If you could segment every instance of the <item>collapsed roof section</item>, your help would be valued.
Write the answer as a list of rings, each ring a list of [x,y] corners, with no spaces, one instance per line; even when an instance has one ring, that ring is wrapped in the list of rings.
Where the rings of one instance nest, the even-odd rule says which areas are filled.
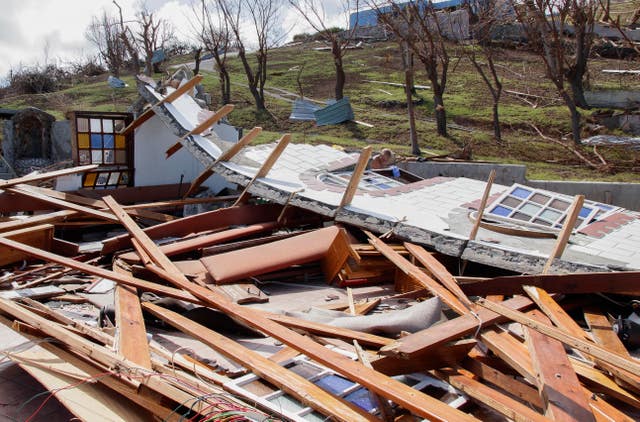
[[[299,207],[334,219],[379,233],[391,232],[399,238],[428,246],[440,252],[467,260],[523,273],[540,273],[556,243],[553,232],[563,220],[552,206],[552,201],[566,201],[567,197],[549,192],[529,192],[526,198],[514,197],[515,188],[494,184],[491,188],[490,204],[487,208],[489,217],[499,217],[526,225],[548,226],[553,235],[540,238],[521,237],[493,231],[481,230],[476,240],[468,240],[473,224],[468,215],[478,206],[486,184],[472,179],[439,177],[402,185],[380,182],[360,183],[351,201],[343,202],[345,187],[334,181],[358,162],[358,156],[323,145],[289,144],[263,178],[260,172],[263,163],[268,162],[276,143],[246,147],[227,161],[218,160],[231,145],[213,133],[206,136],[190,133],[202,123],[197,118],[202,109],[189,95],[183,95],[172,102],[163,102],[163,97],[151,86],[139,81],[139,92],[152,106],[153,110],[174,134],[181,138],[182,145],[205,166],[232,182],[247,188],[248,193],[278,203]],[[552,271],[559,273],[640,269],[640,219],[638,214],[624,209],[606,209],[600,214],[592,203],[592,211],[581,220],[562,257],[553,261]],[[541,196],[547,198],[545,204],[535,203]]]

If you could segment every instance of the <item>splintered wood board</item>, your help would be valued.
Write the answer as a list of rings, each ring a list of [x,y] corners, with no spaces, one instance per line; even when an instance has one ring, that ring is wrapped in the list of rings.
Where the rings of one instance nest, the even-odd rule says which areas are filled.
[[[44,250],[50,250],[52,245],[54,229],[53,225],[46,224],[20,229],[3,233],[0,236],[4,237]],[[13,263],[26,259],[29,255],[15,249],[5,246],[0,245],[0,266],[4,266]]]

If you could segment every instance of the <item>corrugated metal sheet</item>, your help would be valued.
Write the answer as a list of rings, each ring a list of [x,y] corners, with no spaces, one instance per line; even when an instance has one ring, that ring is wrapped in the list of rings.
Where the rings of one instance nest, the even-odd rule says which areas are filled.
[[[309,101],[301,99],[296,99],[293,104],[292,109],[291,115],[289,117],[290,120],[303,121],[316,120],[314,112],[321,108],[319,106]]]
[[[337,124],[354,119],[354,114],[349,101],[348,97],[344,97],[344,98],[333,103],[319,110],[315,111],[314,115],[315,115],[318,126]]]

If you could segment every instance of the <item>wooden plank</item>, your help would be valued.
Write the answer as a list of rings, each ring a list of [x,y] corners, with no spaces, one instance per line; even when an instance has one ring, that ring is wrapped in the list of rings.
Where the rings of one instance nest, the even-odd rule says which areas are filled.
[[[118,338],[117,345],[117,351],[131,361],[147,369],[151,369],[151,359],[146,330],[142,310],[136,289],[130,286],[116,285],[115,292],[115,311],[117,334]],[[127,271],[121,267],[114,265],[113,268],[114,272],[123,272]]]
[[[527,293],[538,305],[543,312],[553,321],[555,325],[578,338],[582,338],[590,342],[593,341],[587,334],[553,299],[546,291],[537,287],[529,286],[522,286]],[[609,371],[615,376],[622,386],[631,385],[636,391],[640,391],[640,377],[634,374],[611,365],[604,361],[595,358],[596,363],[601,367]],[[615,346],[615,343],[604,343],[596,342],[606,347],[621,354],[628,353],[609,324],[609,330],[612,342],[618,341],[620,348]],[[588,317],[585,312],[585,319],[589,322]],[[605,317],[604,321],[608,322]],[[592,328],[592,336],[594,332]]]
[[[583,315],[590,328],[592,336],[596,343],[623,356],[630,356],[629,352],[621,341],[617,334],[613,331],[612,326],[607,317],[598,309],[594,307],[589,307],[584,309]],[[640,376],[636,373],[620,370],[603,361],[597,361],[598,365],[613,374],[616,381],[622,387],[632,388],[636,394],[640,394]]]
[[[323,390],[304,378],[282,367],[276,363],[222,335],[190,320],[176,313],[149,303],[143,303],[144,309],[181,331],[191,335],[218,352],[241,363],[257,375],[270,382],[298,399],[305,404],[328,416],[334,416],[344,421],[354,421],[375,420],[374,415],[369,415],[355,406],[348,404]]]
[[[144,229],[145,233],[153,239],[165,237],[181,237],[189,234],[225,228],[231,225],[249,225],[276,220],[282,209],[281,205],[273,204],[265,205],[249,205],[241,207],[235,207],[223,208],[198,214],[173,221],[159,224]],[[131,246],[129,234],[125,234],[103,241],[102,254],[108,254]]]
[[[523,286],[523,289],[527,294],[556,326],[563,329],[572,335],[589,341],[591,340],[587,334],[564,310],[545,290],[534,286]]]
[[[469,235],[469,240],[475,240],[483,218],[484,210],[487,204],[487,201],[489,197],[492,185],[495,179],[496,173],[495,169],[492,169],[489,175],[477,213],[476,220]]]
[[[565,293],[569,292],[573,294],[592,293],[611,293],[635,295],[640,295],[640,272],[636,271],[622,272],[579,273],[563,274],[543,274],[498,277],[485,280],[481,282],[462,284],[461,288],[469,296],[485,296],[489,294],[515,295],[524,293],[522,286],[527,285],[539,287],[550,293]]]
[[[188,293],[177,289],[140,279],[124,275],[69,258],[58,255],[29,246],[6,238],[0,237],[0,245],[2,245],[22,251],[30,255],[44,260],[53,262],[90,274],[111,280],[116,282],[159,294],[179,299],[197,303],[199,302],[195,297]]]
[[[392,420],[394,414],[388,401],[382,397],[374,393],[369,392],[371,399],[375,402],[384,421],[388,421]],[[370,369],[373,369],[367,354],[357,341],[358,340],[353,340],[353,345],[357,355],[358,360],[366,367]],[[355,312],[352,313],[355,315]]]
[[[281,365],[294,358],[300,355],[300,352],[288,346],[285,346],[279,350],[267,358],[272,361]]]
[[[533,385],[537,384],[531,359],[526,346],[517,340],[508,332],[495,330],[487,330],[482,335],[482,339],[489,348],[494,353],[506,362],[526,379],[530,381]],[[620,411],[611,408],[605,401],[600,399],[588,389],[583,388],[583,392],[588,399],[591,407],[594,411],[595,416],[605,415],[605,419],[609,421],[626,421],[630,422],[633,420]],[[581,371],[581,367],[572,362],[574,370]],[[585,374],[579,372],[581,378],[585,379]],[[606,395],[612,392],[605,389]],[[596,381],[599,387],[603,386]],[[583,364],[582,367],[590,368]],[[588,376],[590,380],[595,378]],[[611,396],[618,398],[616,394]]]
[[[266,177],[276,162],[291,140],[291,134],[285,134],[280,139],[271,152],[260,168],[249,183],[245,187],[242,193],[234,204],[235,207],[245,202],[248,198],[249,194],[248,190],[255,181],[260,178]]]
[[[372,153],[372,146],[363,147],[354,170],[341,200],[338,210],[341,208],[350,204],[358,188],[360,181],[368,163]]]
[[[58,254],[71,257],[79,255],[79,244],[61,239],[55,238],[55,236],[52,240],[51,249],[52,252]]]
[[[50,213],[32,216],[25,219],[1,222],[0,225],[0,233],[13,230],[18,230],[24,228],[42,224],[53,223],[75,216],[79,213],[75,211],[62,210],[64,211],[59,211]]]
[[[401,255],[391,248],[378,238],[368,231],[365,231],[371,244],[386,257],[396,265],[407,275],[419,284],[429,290],[435,296],[437,296],[454,311],[461,315],[466,314],[470,309],[448,290],[438,283]]]
[[[454,366],[464,359],[470,351],[477,343],[475,339],[464,339],[452,342],[444,346],[430,349],[425,353],[421,354],[419,358],[406,359],[388,356],[374,360],[371,363],[376,370],[389,376],[405,374],[413,372],[421,372],[427,370]]]
[[[118,273],[48,252],[0,237],[0,245],[6,245],[47,261],[53,262],[90,274],[143,290],[201,305],[206,304],[191,294],[182,290]],[[320,335],[349,339],[357,339],[360,343],[378,347],[391,344],[393,340],[383,337],[313,322],[277,314],[271,314],[260,311],[254,309],[255,313],[259,314],[263,317],[293,328],[300,329]],[[208,292],[216,297],[221,297],[221,294],[205,288],[203,292]]]
[[[372,310],[376,308],[381,302],[382,298],[376,298],[376,299],[360,302],[356,302],[354,305],[356,315],[366,315]]]
[[[554,247],[547,261],[546,262],[542,272],[544,274],[548,273],[552,265],[554,260],[561,257],[565,249],[569,239],[575,226],[576,221],[584,203],[584,195],[576,195],[572,204],[567,212],[567,215]]]
[[[486,363],[474,358],[468,358],[461,362],[462,367],[485,381],[498,387],[513,396],[541,410],[543,405],[537,390],[530,385],[520,381],[515,376],[506,374]]]
[[[596,358],[601,359],[615,366],[633,373],[640,373],[640,364],[619,353],[613,352],[593,343],[589,342],[568,334],[562,330],[534,320],[522,313],[508,308],[503,305],[480,298],[476,303],[499,314],[557,340],[571,347],[575,348]]]
[[[157,247],[117,204],[112,204],[112,209],[130,234],[136,238],[157,266],[148,267],[153,271],[175,285],[193,294],[207,304],[238,319],[246,324],[263,332],[302,352],[311,358],[350,379],[391,400],[400,406],[420,416],[433,420],[474,420],[476,419],[427,395],[419,393],[402,383],[361,365],[340,354],[327,349],[314,341],[264,317],[259,313],[228,301],[225,297],[188,281],[169,259],[160,252]]]
[[[202,75],[196,75],[191,79],[181,86],[180,86],[153,105],[139,116],[119,133],[126,136],[143,123],[150,119],[156,112],[152,109],[165,103],[171,103],[182,95],[190,90],[202,80]]]
[[[99,420],[120,421],[145,420],[152,417],[141,404],[146,405],[154,409],[156,416],[171,417],[171,409],[164,407],[159,404],[143,402],[134,389],[117,382],[110,376],[104,376],[104,370],[92,366],[51,344],[45,347],[37,347],[11,353],[10,357],[47,389],[56,392],[55,397],[80,420]],[[38,341],[37,337],[27,336],[31,341]],[[83,379],[93,380],[89,382],[78,382]],[[178,415],[170,419],[177,421]],[[46,365],[41,364],[46,361]]]
[[[460,369],[442,369],[434,372],[439,376],[456,388],[467,394],[479,402],[493,409],[511,420],[518,421],[537,421],[541,422],[551,420],[536,412],[529,407],[501,393],[494,389],[483,384],[475,379],[472,374]]]
[[[570,363],[562,343],[528,327],[524,327],[524,332],[538,383],[538,389],[543,400],[545,415],[556,421],[569,421],[580,422],[595,421],[594,416],[586,399],[577,376]],[[531,319],[546,324],[550,323],[549,319],[540,312],[532,310],[529,314]]]
[[[193,180],[188,190],[184,195],[185,198],[194,193],[204,181],[208,179],[213,173],[213,167],[220,162],[224,161],[228,161],[238,153],[243,148],[251,142],[262,131],[262,127],[255,127],[237,142],[224,152],[210,165],[199,175]]]
[[[424,265],[431,274],[463,303],[468,308],[472,308],[473,304],[463,291],[461,289],[452,274],[435,258],[421,246],[406,242],[405,241],[404,246],[410,253],[414,257],[423,265]]]
[[[0,237],[3,237],[29,245],[33,247],[45,250],[50,250],[53,242],[54,227],[49,224],[39,225],[0,233]],[[3,266],[26,259],[28,255],[11,247],[0,246],[0,266]]]
[[[66,291],[56,286],[41,286],[43,287],[38,287],[22,289],[0,291],[0,298],[14,300],[20,298],[32,298],[37,299],[50,298],[62,294],[66,293]]]
[[[111,222],[117,222],[117,219],[112,214],[70,202],[62,200],[38,193],[34,191],[29,191],[18,188],[8,188],[7,190],[11,192],[29,197],[35,200],[44,202],[52,205],[55,207],[70,210],[77,211],[83,214]]]
[[[137,365],[116,354],[109,349],[84,338],[25,309],[11,301],[0,299],[0,310],[9,315],[24,322],[58,340],[86,359],[90,359],[110,368],[120,368],[125,373],[135,373],[134,371],[148,372],[148,370]],[[137,381],[138,385],[143,385],[179,403],[192,402],[194,398],[200,395],[197,393],[191,394],[170,385],[159,377],[140,377]],[[194,403],[194,410],[197,411],[209,405],[207,401],[203,399],[202,403]],[[5,318],[0,318],[1,322]]]
[[[215,113],[200,123],[186,134],[180,137],[178,141],[173,145],[167,149],[166,154],[166,158],[168,158],[178,151],[183,147],[182,142],[186,138],[191,135],[198,135],[202,133],[208,129],[214,124],[227,115],[233,110],[235,106],[231,104],[226,104]]]
[[[24,183],[28,183],[55,178],[61,176],[85,172],[91,170],[95,169],[99,166],[96,164],[73,167],[49,172],[34,174],[29,174],[21,177],[5,180],[0,180],[0,189],[4,189],[13,186]]]
[[[106,209],[106,206],[102,200],[98,199],[90,198],[65,192],[62,192],[50,189],[27,185],[18,185],[20,189],[36,193],[65,201],[100,209]],[[125,208],[130,215],[145,218],[152,220],[165,222],[174,220],[176,217],[130,206],[125,206]]]
[[[219,231],[219,232],[187,239],[160,246],[160,249],[165,255],[170,256],[181,254],[236,239],[264,233],[272,231],[279,226],[276,222],[266,222],[242,227]],[[131,263],[135,263],[139,262],[139,255],[134,251],[118,256],[125,261]]]
[[[384,355],[394,355],[408,359],[415,359],[432,349],[438,348],[448,342],[473,333],[477,330],[481,323],[481,327],[485,328],[505,320],[501,315],[483,308],[481,308],[476,311],[478,317],[468,314],[458,317],[406,336],[398,340],[392,344],[381,349],[380,353]],[[513,309],[523,310],[533,305],[532,301],[525,297],[521,296],[517,296],[501,303],[504,306]]]
[[[630,405],[640,410],[640,400],[636,394],[628,391],[617,384],[608,376],[601,371],[588,364],[575,358],[571,358],[572,365],[576,373],[585,385],[589,386],[594,392],[604,393],[608,396]]]
[[[113,337],[98,329],[90,327],[80,322],[74,320],[66,316],[60,312],[30,298],[21,298],[19,301],[37,310],[53,320],[74,328],[86,335],[103,344],[109,346],[113,344]]]

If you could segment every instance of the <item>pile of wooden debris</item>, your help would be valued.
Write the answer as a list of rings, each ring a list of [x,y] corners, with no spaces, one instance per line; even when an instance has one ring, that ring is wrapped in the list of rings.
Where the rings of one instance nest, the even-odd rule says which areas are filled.
[[[141,420],[413,420],[423,418],[431,420],[636,420],[640,412],[640,366],[611,327],[615,323],[626,342],[634,345],[633,318],[612,322],[611,316],[633,316],[634,297],[640,294],[640,275],[634,272],[498,276],[493,278],[453,276],[449,269],[458,262],[410,243],[388,241],[355,227],[337,225],[323,217],[287,205],[247,204],[244,195],[232,205],[185,218],[159,212],[174,211],[194,199],[123,205],[111,195],[96,199],[28,184],[84,170],[86,166],[4,181],[0,188],[34,215],[6,216],[0,223],[0,322],[23,334],[27,346],[2,352],[38,379],[80,419]],[[125,234],[113,234],[114,227],[127,229]],[[93,234],[101,243],[84,242]],[[209,198],[223,203],[237,198]]]

